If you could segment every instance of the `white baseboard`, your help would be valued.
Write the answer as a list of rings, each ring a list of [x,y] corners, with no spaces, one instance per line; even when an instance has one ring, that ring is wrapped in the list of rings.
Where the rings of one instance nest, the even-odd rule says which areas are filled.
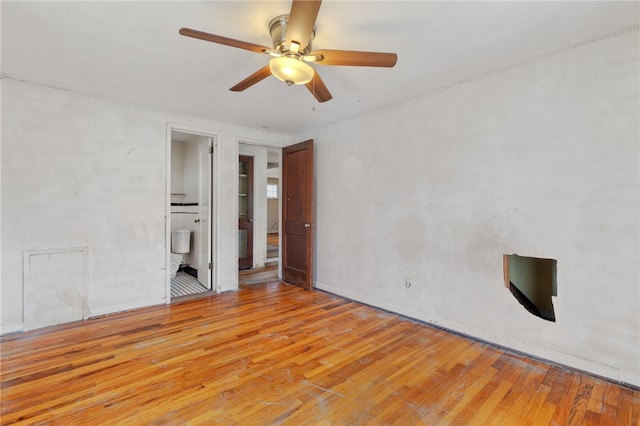
[[[167,304],[167,298],[161,298],[159,299],[151,299],[119,305],[99,308],[89,309],[88,315],[85,320],[89,318],[135,309],[154,305]],[[10,334],[15,332],[24,331],[24,323],[17,323],[15,324],[10,324],[0,325],[0,335]],[[50,324],[54,326],[59,324]]]
[[[0,335],[3,335],[20,331],[23,331],[24,327],[23,323],[17,323],[15,324],[10,324],[0,325]]]
[[[120,312],[151,306],[157,305],[166,304],[167,302],[166,298],[161,298],[157,299],[150,299],[118,305],[98,308],[89,308],[89,318],[110,314]]]
[[[386,310],[432,325],[509,349],[549,362],[558,364],[599,376],[621,383],[640,386],[640,377],[632,372],[622,371],[618,368],[538,346],[521,341],[516,341],[510,338],[494,334],[483,330],[434,317],[429,317],[427,314],[383,301],[378,300],[316,281],[316,288],[356,301]]]

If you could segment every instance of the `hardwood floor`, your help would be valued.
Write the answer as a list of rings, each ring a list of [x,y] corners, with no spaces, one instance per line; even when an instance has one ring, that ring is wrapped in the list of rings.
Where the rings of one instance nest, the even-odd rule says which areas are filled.
[[[272,424],[298,425],[335,424],[423,424],[498,425],[569,424],[638,425],[640,412],[640,392],[602,380],[527,358],[318,291],[308,291],[278,282],[246,286],[239,291],[132,311],[3,337],[1,342],[1,423],[50,424],[228,424],[249,425]]]
[[[279,233],[267,233],[267,258],[277,258],[279,255]]]
[[[260,269],[254,269],[239,271],[239,287],[241,288],[247,285],[252,285],[266,283],[276,281],[278,280],[278,265],[279,264],[275,263]]]

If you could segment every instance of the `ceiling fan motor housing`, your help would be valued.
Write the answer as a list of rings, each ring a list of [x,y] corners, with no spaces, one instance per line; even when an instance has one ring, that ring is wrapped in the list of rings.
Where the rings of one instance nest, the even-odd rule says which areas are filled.
[[[270,22],[269,27],[274,49],[283,54],[290,51],[290,46],[286,46],[286,29],[289,17],[289,15],[281,15],[275,18]],[[312,41],[315,36],[316,30],[315,25],[309,38],[309,42],[307,46],[300,46],[299,52],[296,56],[309,54],[312,49]]]

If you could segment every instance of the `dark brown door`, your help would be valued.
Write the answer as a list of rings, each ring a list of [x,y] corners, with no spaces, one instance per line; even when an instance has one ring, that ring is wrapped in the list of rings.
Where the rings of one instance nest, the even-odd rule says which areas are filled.
[[[239,269],[251,269],[253,265],[253,167],[253,158],[248,156],[239,156],[239,200],[238,235],[238,255]]]
[[[282,272],[284,281],[309,289],[313,288],[313,239],[314,235],[313,206],[313,139],[298,144],[283,148],[282,174],[283,179],[282,190],[282,209],[283,227],[282,250]]]

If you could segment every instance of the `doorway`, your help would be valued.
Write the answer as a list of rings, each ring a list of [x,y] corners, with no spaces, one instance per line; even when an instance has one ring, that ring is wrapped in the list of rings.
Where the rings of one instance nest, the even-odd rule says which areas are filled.
[[[315,229],[313,203],[314,196],[313,185],[314,178],[313,169],[313,139],[283,148],[275,148],[243,143],[239,144],[239,156],[252,156],[254,177],[253,198],[253,264],[250,270],[239,270],[239,287],[246,285],[266,282],[280,277],[286,281],[308,289],[313,288],[313,254]],[[269,213],[268,203],[277,205],[277,221],[274,220],[274,212]],[[238,240],[238,249],[241,250],[241,242]]]
[[[239,145],[238,178],[238,258],[239,282],[240,286],[277,279],[279,274],[280,242],[280,203],[279,190],[281,149],[242,141]],[[249,183],[245,182],[247,171],[250,176]],[[248,261],[249,251],[252,259]],[[246,200],[250,200],[249,204],[245,205]],[[247,218],[251,220],[247,225]],[[250,238],[249,231],[253,234]]]
[[[214,157],[215,135],[186,129],[169,128],[170,140],[168,158],[167,188],[169,201],[167,227],[167,298],[168,302],[173,298],[215,291],[214,256],[215,228],[213,219],[215,210],[214,199],[215,188]]]
[[[252,156],[240,155],[239,159],[238,190],[238,262],[240,270],[253,269],[253,246],[254,242],[253,237],[254,231],[253,227],[254,217],[254,175],[253,171],[254,165],[254,161]]]
[[[266,266],[277,266],[280,258],[280,191],[281,187],[280,182],[280,149],[269,149],[267,155],[267,257]]]

